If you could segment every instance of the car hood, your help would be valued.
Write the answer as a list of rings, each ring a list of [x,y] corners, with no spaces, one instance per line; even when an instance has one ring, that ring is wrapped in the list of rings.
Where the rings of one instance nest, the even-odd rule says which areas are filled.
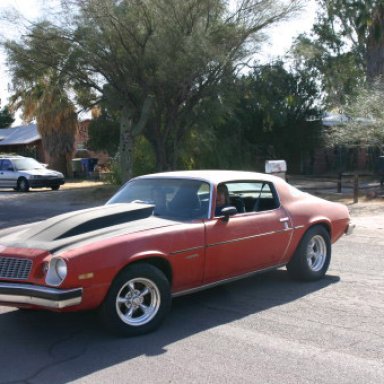
[[[153,209],[153,205],[130,203],[132,204],[113,204],[82,210],[75,211],[60,215],[54,217],[43,221],[18,227],[8,228],[0,231],[0,245],[8,247],[19,248],[27,248],[47,250],[52,253],[102,239],[106,237],[111,237],[167,226],[180,224],[180,222],[160,218],[152,215]]]

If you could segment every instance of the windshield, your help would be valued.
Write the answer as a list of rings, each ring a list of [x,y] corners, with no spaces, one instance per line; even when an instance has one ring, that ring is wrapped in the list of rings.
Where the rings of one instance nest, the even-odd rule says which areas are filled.
[[[18,159],[15,159],[14,158],[13,163],[17,170],[21,171],[22,170],[45,169],[44,168],[44,166],[33,158],[22,158]]]
[[[196,180],[157,178],[149,179],[137,179],[128,183],[109,200],[106,204],[123,203],[146,203],[154,205],[154,214],[161,217],[178,218],[188,220],[202,218],[208,218],[210,189],[208,183]]]

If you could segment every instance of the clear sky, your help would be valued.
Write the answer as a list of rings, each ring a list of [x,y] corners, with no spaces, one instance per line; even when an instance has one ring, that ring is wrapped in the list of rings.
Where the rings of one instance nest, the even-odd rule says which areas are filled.
[[[268,32],[271,40],[263,45],[262,53],[257,58],[263,61],[269,62],[275,58],[284,54],[289,48],[294,37],[300,33],[311,29],[315,17],[316,7],[315,0],[307,0],[302,13],[291,20],[280,24],[271,28]],[[31,20],[41,17],[44,6],[52,5],[52,0],[0,0],[0,12],[2,12],[10,7],[14,7],[18,11],[26,18]],[[1,106],[7,105],[8,93],[8,86],[9,80],[6,67],[4,54],[0,51],[0,92]],[[15,30],[10,30],[8,25],[4,21],[0,19],[0,35],[16,37],[19,31]]]

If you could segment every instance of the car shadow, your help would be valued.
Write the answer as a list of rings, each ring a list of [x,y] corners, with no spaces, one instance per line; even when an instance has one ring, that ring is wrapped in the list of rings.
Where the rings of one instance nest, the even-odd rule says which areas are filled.
[[[154,356],[167,353],[167,347],[176,342],[219,326],[244,319],[248,316],[267,311],[275,307],[285,305],[339,282],[339,276],[327,275],[324,279],[316,282],[304,283],[292,281],[284,268],[261,275],[258,275],[229,284],[175,299],[170,313],[160,328],[151,334],[129,338],[120,338],[106,332],[99,323],[96,312],[59,314],[41,311],[10,310],[0,307],[3,311],[0,315],[0,328],[2,332],[0,344],[0,359],[3,367],[0,371],[0,383],[30,382],[34,380],[40,383],[67,383],[140,356]]]

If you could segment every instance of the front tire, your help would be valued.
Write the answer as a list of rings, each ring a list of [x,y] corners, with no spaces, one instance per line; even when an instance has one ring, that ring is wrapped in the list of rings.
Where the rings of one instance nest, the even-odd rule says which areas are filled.
[[[107,295],[105,300],[100,308],[100,312],[101,320],[109,330],[120,335],[127,336],[132,336],[141,335],[153,331],[159,326],[170,309],[171,303],[170,285],[168,280],[164,274],[157,268],[148,264],[137,264],[128,267],[121,272],[113,282]]]
[[[27,179],[23,177],[22,177],[18,180],[17,185],[17,190],[21,192],[28,192],[30,187]]]
[[[299,280],[314,281],[320,279],[324,276],[328,269],[331,258],[331,244],[329,232],[322,226],[314,226],[307,231],[303,237],[291,260],[287,265],[287,270],[292,277]]]

